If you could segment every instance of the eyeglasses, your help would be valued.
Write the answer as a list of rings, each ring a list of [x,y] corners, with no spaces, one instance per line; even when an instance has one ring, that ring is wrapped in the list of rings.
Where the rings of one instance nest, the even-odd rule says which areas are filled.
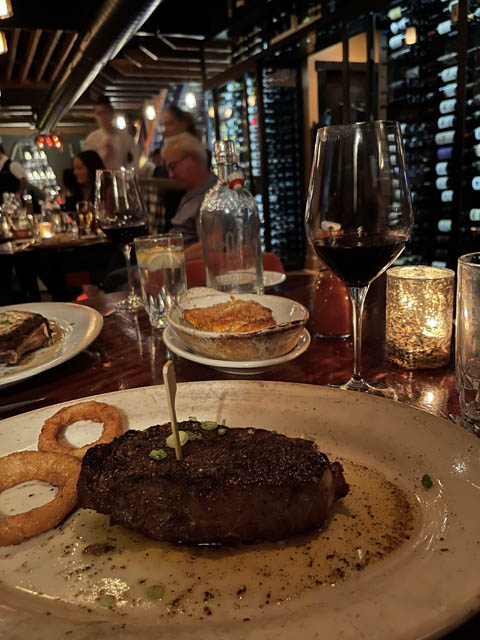
[[[175,170],[176,166],[186,158],[187,158],[189,154],[186,154],[176,161],[173,161],[167,164],[166,167],[169,172],[171,172]]]

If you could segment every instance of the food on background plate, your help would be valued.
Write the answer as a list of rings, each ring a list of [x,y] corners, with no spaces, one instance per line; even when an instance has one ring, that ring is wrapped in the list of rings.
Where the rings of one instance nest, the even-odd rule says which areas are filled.
[[[90,401],[75,404],[62,409],[44,422],[38,441],[38,447],[39,451],[53,452],[73,456],[81,459],[89,448],[95,445],[109,442],[123,433],[122,419],[117,409],[105,403]],[[94,442],[78,448],[64,446],[58,443],[57,437],[62,430],[78,421],[91,421],[97,423],[103,423],[102,435]]]
[[[41,506],[22,513],[11,515],[0,521],[0,546],[18,544],[34,536],[49,530],[61,522],[74,509],[77,499],[77,480],[81,467],[80,461],[71,456],[35,451],[21,451],[0,458],[0,493],[19,484],[32,480],[36,480],[48,483],[58,487],[58,493],[54,499]]]
[[[184,318],[197,329],[216,332],[225,332],[229,333],[258,331],[263,329],[275,327],[276,323],[273,317],[272,310],[252,300],[247,300],[235,299],[233,296],[228,302],[218,303],[204,308],[184,309]]]
[[[51,336],[51,332],[47,319],[41,315],[36,313],[24,311],[10,310],[0,311],[0,364],[16,365],[25,353],[38,349],[48,344]]]
[[[156,539],[192,544],[254,542],[261,539],[275,541],[322,526],[334,502],[349,492],[339,462],[330,463],[311,440],[283,436],[263,429],[241,429],[190,420],[179,424],[182,435],[184,461],[178,462],[169,442],[170,423],[154,426],[142,431],[129,431],[109,444],[92,447],[84,456],[78,483],[79,505],[110,515],[110,523],[122,525]]]

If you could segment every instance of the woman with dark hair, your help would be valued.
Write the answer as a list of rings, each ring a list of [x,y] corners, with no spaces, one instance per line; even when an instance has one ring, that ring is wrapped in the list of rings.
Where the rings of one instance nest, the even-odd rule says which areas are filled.
[[[87,150],[76,155],[73,161],[73,173],[76,179],[77,187],[73,195],[77,202],[81,200],[89,201],[94,204],[95,194],[95,187],[96,171],[100,169],[104,169],[104,164],[98,153],[92,150]]]
[[[186,132],[191,134],[198,138],[199,137],[193,117],[189,113],[174,105],[171,105],[163,110],[160,116],[160,121],[164,128],[164,137],[167,138]]]

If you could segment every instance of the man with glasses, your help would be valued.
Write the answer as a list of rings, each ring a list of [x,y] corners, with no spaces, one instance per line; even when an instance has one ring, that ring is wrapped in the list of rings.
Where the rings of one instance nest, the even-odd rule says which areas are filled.
[[[218,179],[209,169],[206,149],[198,139],[189,133],[183,133],[167,139],[163,148],[162,153],[169,176],[177,183],[178,188],[186,192],[182,199],[174,216],[171,221],[173,231],[183,233],[185,246],[188,247],[186,255],[190,260],[201,256],[201,246],[199,240],[199,212],[204,196],[216,183]]]

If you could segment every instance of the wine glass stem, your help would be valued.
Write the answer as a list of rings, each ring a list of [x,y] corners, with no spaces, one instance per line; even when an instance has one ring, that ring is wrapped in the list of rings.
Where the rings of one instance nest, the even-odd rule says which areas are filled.
[[[362,383],[363,379],[361,372],[362,352],[362,324],[364,304],[369,287],[369,285],[362,287],[358,287],[354,286],[348,287],[349,294],[352,306],[353,322],[354,348],[354,360],[352,381]]]
[[[130,260],[131,252],[131,244],[126,244],[122,246],[122,250],[124,255],[127,269],[128,281],[129,291],[129,295],[132,296],[135,294],[133,277],[131,265],[131,258]]]

